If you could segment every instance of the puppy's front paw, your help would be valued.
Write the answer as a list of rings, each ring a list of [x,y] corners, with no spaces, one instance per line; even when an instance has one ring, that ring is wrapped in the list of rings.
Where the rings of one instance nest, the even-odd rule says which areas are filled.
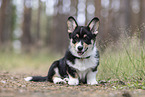
[[[68,84],[71,85],[78,85],[79,84],[79,80],[77,79],[69,79]]]
[[[89,80],[88,79],[87,84],[92,85],[97,85],[99,83],[95,80]]]

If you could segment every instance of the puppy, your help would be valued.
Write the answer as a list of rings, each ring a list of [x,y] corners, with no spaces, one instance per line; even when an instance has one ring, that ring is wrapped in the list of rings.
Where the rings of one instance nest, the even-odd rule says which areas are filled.
[[[68,49],[65,54],[65,56],[61,59],[54,62],[53,63],[50,68],[48,72],[48,75],[44,77],[38,76],[34,76],[25,78],[26,81],[47,81],[52,82],[56,84],[64,83],[68,83],[70,85],[79,85],[79,83],[84,83],[92,85],[95,85],[99,83],[96,80],[97,68],[99,65],[99,53],[96,47],[96,37],[98,33],[99,24],[100,24],[99,20],[97,17],[93,18],[87,26],[79,26],[76,21],[72,16],[70,16],[67,21],[67,25],[68,29],[69,39],[70,43]]]

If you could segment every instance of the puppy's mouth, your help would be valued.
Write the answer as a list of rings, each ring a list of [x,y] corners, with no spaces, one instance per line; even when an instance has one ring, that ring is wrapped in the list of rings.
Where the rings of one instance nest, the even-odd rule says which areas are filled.
[[[88,49],[87,47],[84,51],[77,51],[78,55],[80,55],[80,56],[84,54]]]
[[[83,55],[85,53],[81,51],[76,52],[79,54],[77,55]]]

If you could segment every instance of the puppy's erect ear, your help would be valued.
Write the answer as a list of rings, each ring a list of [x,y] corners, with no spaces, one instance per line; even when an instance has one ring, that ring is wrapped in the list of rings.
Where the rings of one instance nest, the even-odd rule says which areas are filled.
[[[71,16],[70,16],[67,21],[68,34],[69,33],[73,33],[73,32],[78,25],[75,19]]]
[[[88,25],[88,26],[90,29],[90,30],[92,33],[93,34],[97,35],[99,26],[100,23],[98,18],[96,17],[92,19]]]

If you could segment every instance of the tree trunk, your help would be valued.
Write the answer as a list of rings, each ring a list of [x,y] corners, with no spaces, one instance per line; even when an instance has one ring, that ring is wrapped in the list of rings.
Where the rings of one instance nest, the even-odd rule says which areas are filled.
[[[36,33],[36,40],[37,44],[36,42],[37,46],[40,39],[40,26],[41,14],[41,1],[39,0],[39,5],[37,17],[37,21],[36,30],[37,28]]]
[[[145,0],[140,0],[140,13],[139,24],[139,28],[140,38],[143,40],[145,40],[145,27],[144,29],[145,23]]]
[[[96,17],[101,18],[101,14],[100,16],[101,12],[101,0],[97,0],[93,1],[95,2],[95,16],[98,16]]]
[[[25,2],[27,1],[24,1],[24,12],[23,17],[24,21],[23,19],[22,30],[23,30],[22,41],[23,46],[27,46],[28,48],[28,44],[29,46],[32,42],[31,31],[31,10],[32,10],[30,6],[30,8],[26,7]]]
[[[59,15],[53,16],[53,29],[51,33],[52,48],[53,49],[59,52],[62,52],[65,48],[65,51],[68,46],[68,38],[67,27],[66,23],[67,25],[66,21],[67,22],[68,15],[59,13],[57,14]],[[60,0],[57,6],[59,8],[62,4],[62,3]]]
[[[120,0],[121,5],[120,3],[121,7],[120,5],[120,20],[119,18],[120,27],[124,28],[124,30],[128,29],[130,27],[131,23],[131,7],[130,0]],[[128,34],[129,34],[129,33],[128,32]]]
[[[0,43],[6,43],[10,41],[10,37],[11,33],[12,29],[11,31],[11,18],[12,20],[11,16],[12,2],[11,0],[2,0],[2,4],[0,10]]]

